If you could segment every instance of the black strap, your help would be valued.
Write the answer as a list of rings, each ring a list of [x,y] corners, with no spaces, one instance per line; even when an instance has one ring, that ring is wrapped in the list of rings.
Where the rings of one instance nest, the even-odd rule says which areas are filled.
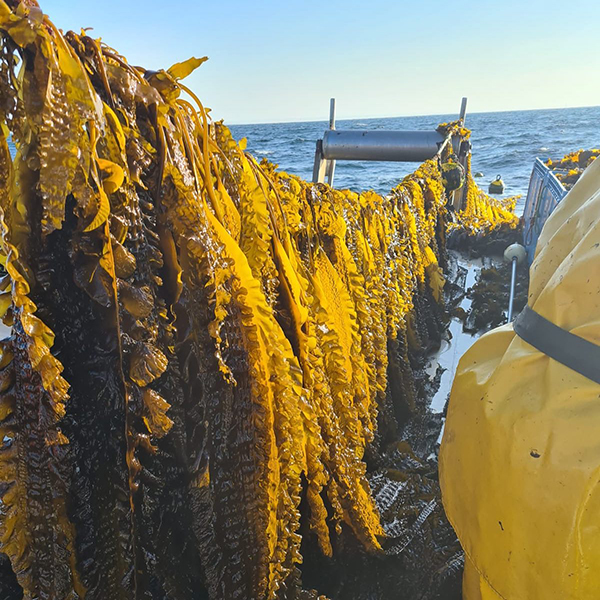
[[[596,383],[600,384],[600,346],[586,340],[559,327],[536,312],[527,305],[516,318],[513,324],[514,331],[522,339],[543,353]]]

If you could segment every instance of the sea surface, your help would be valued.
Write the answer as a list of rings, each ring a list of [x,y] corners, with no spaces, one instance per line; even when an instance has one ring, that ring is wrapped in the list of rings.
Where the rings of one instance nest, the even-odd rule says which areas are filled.
[[[486,191],[489,184],[499,173],[505,183],[505,196],[523,194],[516,210],[521,213],[535,157],[557,159],[572,151],[600,147],[600,107],[480,113],[467,114],[466,126],[472,130],[472,167],[474,173],[481,172],[484,176],[476,180]],[[316,140],[321,137],[328,126],[328,120],[313,122],[235,125],[229,126],[236,139],[247,138],[249,151],[259,158],[265,157],[283,170],[309,180],[312,176]],[[417,163],[337,161],[333,186],[340,189],[347,188],[357,191],[372,189],[383,194],[389,191],[407,174],[415,170]],[[336,129],[375,130],[433,130],[440,123],[457,119],[456,114],[414,117],[340,120],[336,122]]]

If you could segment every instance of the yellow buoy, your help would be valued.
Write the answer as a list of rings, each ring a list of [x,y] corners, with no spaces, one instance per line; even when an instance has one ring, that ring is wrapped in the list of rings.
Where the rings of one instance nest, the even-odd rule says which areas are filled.
[[[497,175],[496,179],[490,183],[489,188],[489,193],[492,194],[502,194],[504,191],[504,184],[501,178],[501,175]]]

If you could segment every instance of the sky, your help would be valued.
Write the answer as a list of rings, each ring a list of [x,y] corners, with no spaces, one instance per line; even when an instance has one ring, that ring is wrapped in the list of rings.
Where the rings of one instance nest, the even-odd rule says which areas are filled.
[[[60,29],[78,31],[83,27],[94,27],[90,35],[101,38],[134,64],[151,69],[165,68],[193,56],[210,58],[185,81],[212,110],[213,116],[231,124],[270,122],[327,120],[331,96],[336,98],[338,119],[458,113],[462,96],[469,97],[468,111],[473,112],[600,105],[600,53],[596,47],[600,26],[600,2],[596,0],[362,0],[162,0],[39,0],[42,9]]]

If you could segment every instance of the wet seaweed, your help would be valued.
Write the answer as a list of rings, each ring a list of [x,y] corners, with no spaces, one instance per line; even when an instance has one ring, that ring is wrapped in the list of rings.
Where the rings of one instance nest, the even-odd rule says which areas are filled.
[[[86,34],[60,33],[34,2],[0,1],[0,160],[1,256],[7,272],[1,279],[2,316],[12,335],[0,344],[0,423],[4,441],[0,451],[0,581],[5,598],[46,599],[300,599],[385,597],[396,584],[411,598],[434,598],[456,582],[460,567],[458,544],[443,516],[433,465],[425,456],[438,423],[427,426],[425,398],[432,393],[422,365],[439,344],[447,322],[443,299],[446,230],[461,228],[470,233],[516,224],[511,211],[475,189],[467,171],[468,201],[461,213],[449,214],[441,157],[426,161],[384,198],[372,192],[357,194],[307,182],[254,159],[221,122],[214,122],[196,95],[181,82],[206,59],[196,57],[157,72],[131,66],[115,50]],[[447,134],[468,137],[467,129],[447,125]],[[413,440],[415,453],[397,442],[404,438]],[[9,136],[18,150],[14,159],[7,150]]]

